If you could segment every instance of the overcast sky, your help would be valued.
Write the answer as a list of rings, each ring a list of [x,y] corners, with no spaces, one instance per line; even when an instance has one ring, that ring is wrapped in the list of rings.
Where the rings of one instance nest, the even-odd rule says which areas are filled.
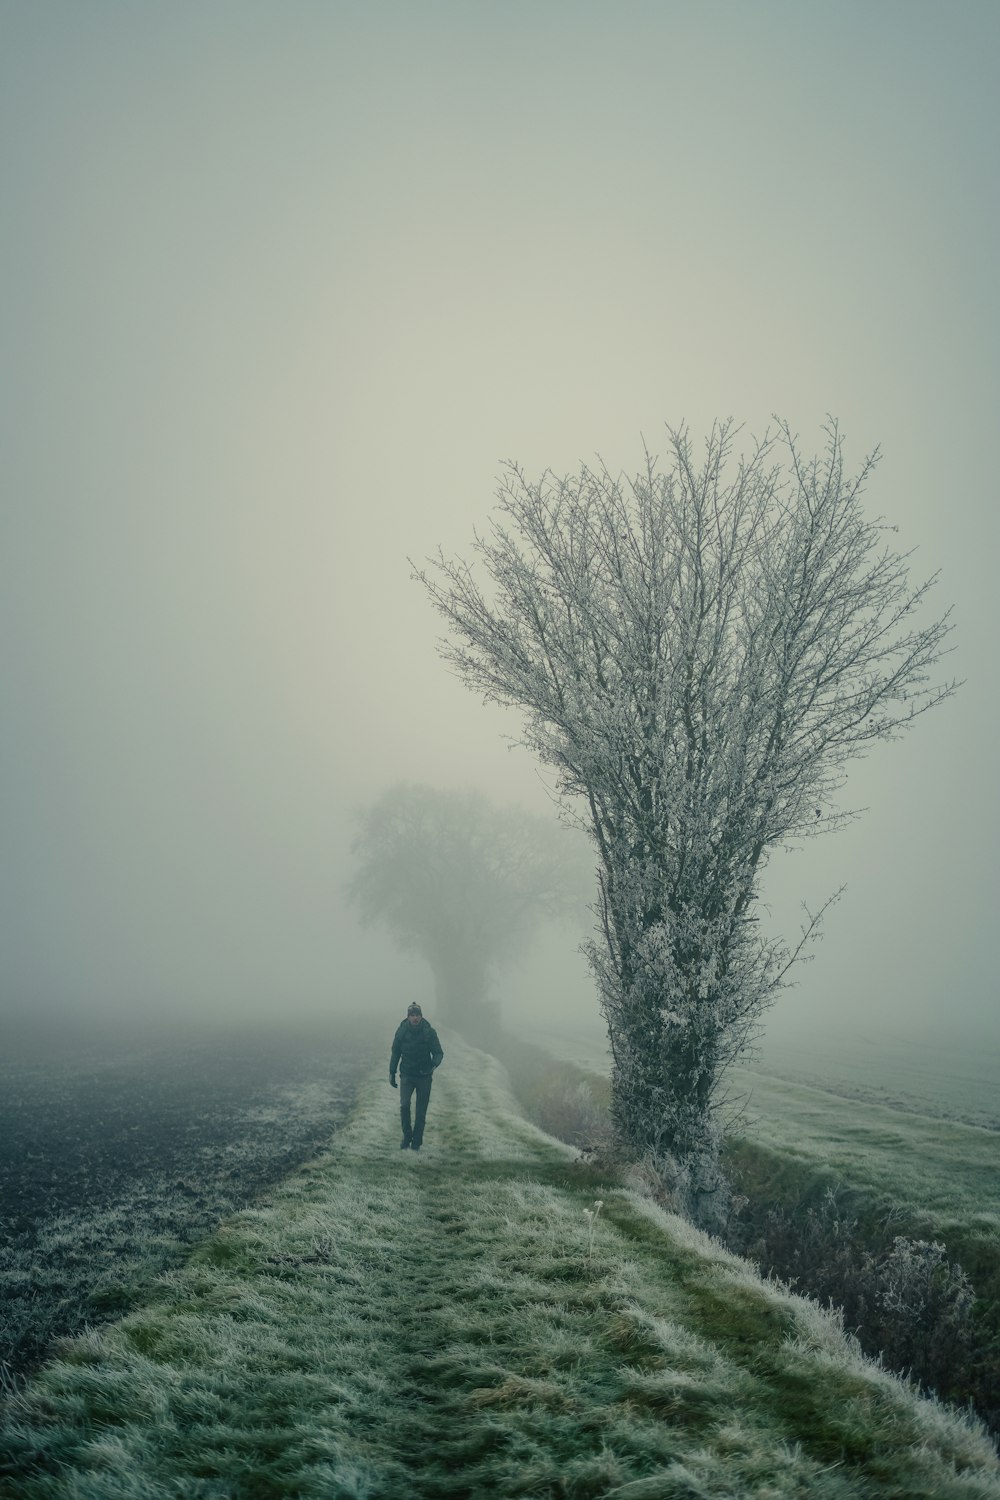
[[[1000,9],[990,0],[755,0],[698,3],[215,1],[0,0],[0,672],[0,1004],[7,1010],[280,1014],[426,987],[427,981],[342,911],[351,812],[398,779],[473,786],[544,811],[548,794],[531,757],[504,744],[518,720],[482,706],[436,659],[437,622],[406,559],[464,547],[490,511],[501,459],[568,472],[599,452],[612,468],[635,469],[669,424],[733,415],[757,432],[778,412],[814,447],[827,412],[840,419],[851,466],[882,445],[868,506],[894,524],[919,576],[941,569],[937,605],[955,604],[950,673],[968,680],[960,695],[856,768],[847,803],[870,809],[851,829],[776,861],[766,881],[773,924],[795,931],[798,905],[848,884],[817,957],[779,1014],[916,1028],[996,1017],[993,951],[997,882],[997,484]],[[594,991],[565,934],[517,982],[529,993],[596,1015]]]

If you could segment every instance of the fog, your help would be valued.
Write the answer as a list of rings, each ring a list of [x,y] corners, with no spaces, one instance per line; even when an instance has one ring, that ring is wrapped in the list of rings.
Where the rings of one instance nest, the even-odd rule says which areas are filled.
[[[774,860],[767,879],[769,922],[794,935],[800,911],[846,883],[815,959],[771,1015],[774,1027],[864,1026],[910,1034],[996,1025],[991,926],[997,887],[996,418],[998,391],[998,10],[987,5],[735,3],[329,3],[15,4],[0,4],[0,420],[2,761],[0,765],[0,1005],[7,1018],[203,1021],[321,1019],[360,1006],[399,1016],[409,998],[429,1000],[430,976],[376,930],[362,931],[345,902],[354,814],[397,780],[467,788],[541,812],[551,808],[550,781],[515,739],[518,716],[481,705],[437,660],[438,623],[406,560],[467,546],[489,513],[501,459],[564,472],[595,456],[628,471],[663,446],[664,422],[702,430],[730,413],[758,433],[777,412],[814,448],[827,412],[840,419],[852,468],[878,443],[885,454],[868,493],[921,576],[941,569],[936,606],[956,605],[948,674],[966,679],[958,696],[854,768],[844,805],[869,809],[849,829]],[[501,985],[509,1011],[597,1024],[597,998],[570,930],[552,928]]]

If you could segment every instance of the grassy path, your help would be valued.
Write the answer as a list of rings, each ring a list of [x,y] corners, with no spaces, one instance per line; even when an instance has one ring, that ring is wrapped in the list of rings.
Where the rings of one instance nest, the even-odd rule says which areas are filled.
[[[107,1330],[73,1342],[13,1406],[0,1445],[0,1495],[81,1500],[292,1500],[420,1500],[438,1497],[588,1497],[783,1500],[787,1497],[1000,1500],[1000,1472],[991,1448],[976,1430],[860,1360],[831,1317],[759,1281],[744,1264],[632,1193],[599,1182],[562,1147],[520,1118],[498,1066],[449,1037],[446,1066],[436,1078],[424,1153],[399,1152],[394,1093],[373,1078],[356,1115],[325,1157],[297,1173],[267,1202],[221,1226],[185,1267],[164,1277],[151,1303]]]

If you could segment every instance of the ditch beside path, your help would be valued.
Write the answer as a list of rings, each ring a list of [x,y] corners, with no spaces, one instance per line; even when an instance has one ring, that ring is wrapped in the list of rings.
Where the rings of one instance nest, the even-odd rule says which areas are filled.
[[[148,1305],[109,1328],[73,1342],[14,1405],[2,1442],[4,1496],[115,1500],[306,1500],[437,1500],[446,1497],[708,1497],[936,1500],[1000,1500],[1000,1473],[990,1445],[976,1430],[861,1360],[828,1314],[779,1290],[683,1223],[573,1161],[573,1153],[523,1120],[495,1061],[449,1036],[445,1064],[435,1080],[423,1152],[399,1151],[397,1097],[380,1077],[365,1086],[356,1115],[325,1156],[305,1166],[265,1202],[224,1224],[182,1268],[165,1276]]]

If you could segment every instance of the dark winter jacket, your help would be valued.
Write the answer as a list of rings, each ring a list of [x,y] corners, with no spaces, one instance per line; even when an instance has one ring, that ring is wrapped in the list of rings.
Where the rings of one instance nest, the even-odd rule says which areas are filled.
[[[409,1077],[429,1076],[443,1059],[443,1052],[436,1032],[426,1019],[421,1018],[419,1025],[413,1026],[407,1019],[401,1023],[394,1036],[390,1062],[390,1075],[395,1075],[398,1066],[403,1074]]]

